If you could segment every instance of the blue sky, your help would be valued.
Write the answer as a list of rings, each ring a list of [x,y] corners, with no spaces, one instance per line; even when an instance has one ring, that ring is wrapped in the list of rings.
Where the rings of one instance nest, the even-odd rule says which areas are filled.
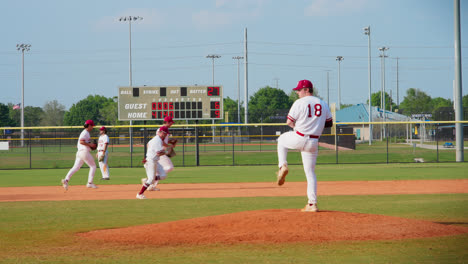
[[[205,56],[209,54],[218,54],[222,57],[215,60],[215,83],[224,86],[224,95],[237,100],[237,61],[231,57],[243,55],[244,28],[248,29],[249,69],[249,97],[264,86],[278,87],[289,93],[299,80],[308,79],[313,82],[322,98],[327,99],[327,71],[329,71],[329,102],[338,102],[338,64],[335,56],[344,56],[341,66],[341,102],[345,104],[364,103],[368,98],[368,37],[362,33],[365,26],[371,25],[372,81],[372,92],[381,90],[381,64],[378,47],[387,46],[386,73],[386,91],[391,92],[396,103],[397,71],[396,62],[398,57],[399,101],[401,102],[408,88],[418,88],[433,97],[453,98],[452,81],[454,77],[454,34],[453,1],[449,0],[242,0],[159,1],[155,0],[109,1],[25,0],[21,1],[3,0],[0,4],[3,22],[0,27],[0,103],[21,103],[21,53],[16,50],[16,44],[23,43],[32,44],[31,50],[25,54],[25,106],[42,106],[48,101],[56,99],[68,108],[91,93],[108,97],[116,96],[118,88],[129,84],[129,24],[117,21],[119,17],[131,15],[144,17],[142,21],[132,23],[133,86],[210,85],[212,81],[212,61]],[[463,81],[467,80],[466,60],[468,56],[468,1],[461,0],[461,11]],[[244,97],[243,69],[241,66],[241,101]],[[467,94],[466,84],[462,94]]]

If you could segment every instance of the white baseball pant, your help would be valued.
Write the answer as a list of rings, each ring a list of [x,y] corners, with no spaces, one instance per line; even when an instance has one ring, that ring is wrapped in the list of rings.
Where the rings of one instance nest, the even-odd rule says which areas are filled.
[[[278,143],[277,150],[278,154],[279,166],[280,167],[287,163],[287,159],[288,149],[295,149],[301,151],[302,160],[305,173],[307,181],[307,188],[308,204],[317,203],[317,184],[315,170],[316,162],[318,154],[318,139],[307,136],[299,136],[295,131],[290,131],[282,134],[278,139]]]
[[[163,168],[159,163],[158,161],[149,160],[145,163],[144,167],[146,171],[147,176],[147,180],[146,182],[147,186],[151,185],[155,179],[155,176],[158,175],[160,179],[160,180],[164,180],[166,178],[166,174]]]
[[[102,155],[104,155],[104,157],[103,161],[99,162],[100,171],[101,171],[103,179],[104,178],[110,178],[110,174],[108,164],[107,165],[108,159],[108,153],[107,151],[105,152],[99,152],[99,158]]]
[[[93,181],[96,169],[96,165],[93,157],[89,151],[87,150],[78,150],[76,154],[76,159],[73,167],[71,168],[66,177],[66,181],[70,181],[71,178],[81,167],[85,162],[90,168],[90,170],[88,176],[88,183],[93,183]]]
[[[159,163],[163,168],[166,173],[167,174],[173,170],[174,168],[174,166],[171,160],[167,155],[162,155],[164,156],[160,156]]]

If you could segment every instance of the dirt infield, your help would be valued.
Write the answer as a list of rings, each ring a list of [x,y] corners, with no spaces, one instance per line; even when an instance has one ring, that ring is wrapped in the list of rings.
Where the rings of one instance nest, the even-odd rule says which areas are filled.
[[[183,184],[159,184],[161,191],[157,192],[145,192],[146,196],[151,199],[186,198],[244,197],[269,197],[292,196],[306,196],[306,182],[287,182],[283,187],[278,187],[275,183],[265,182],[259,183],[217,183]],[[397,194],[421,194],[444,193],[468,193],[468,180],[407,180],[405,181],[322,181],[318,182],[318,195],[374,195]],[[61,186],[27,187],[16,187],[0,188],[0,202],[13,201],[48,201],[71,200],[101,200],[134,199],[142,185],[101,185],[99,189],[89,189],[82,185],[71,185],[66,193]]]
[[[303,213],[298,209],[250,211],[140,226],[96,231],[77,234],[84,239],[92,239],[129,244],[177,245],[192,244],[223,243],[229,244],[242,243],[256,243],[313,242],[345,240],[386,240],[456,235],[468,232],[468,227],[446,225],[425,221],[378,215],[328,211],[323,211],[316,213]],[[217,183],[195,184],[160,184],[161,191],[144,193],[149,199],[180,198],[245,197],[306,196],[306,182],[289,182],[280,188],[273,183]],[[468,180],[413,180],[409,181],[360,181],[338,182],[318,182],[318,196],[331,195],[360,195],[405,194],[458,193],[468,193]],[[72,185],[66,193],[61,186],[0,188],[0,202],[19,201],[94,200],[133,199],[141,185],[103,185],[98,189],[88,189],[83,185]]]

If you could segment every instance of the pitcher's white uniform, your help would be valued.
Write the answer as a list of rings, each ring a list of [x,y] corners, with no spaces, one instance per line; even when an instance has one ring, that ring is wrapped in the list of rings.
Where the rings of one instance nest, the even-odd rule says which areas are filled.
[[[103,134],[99,137],[97,150],[98,152],[98,157],[104,155],[104,159],[98,163],[102,174],[102,179],[106,179],[110,178],[110,174],[108,164],[108,150],[105,146],[109,144],[110,141],[109,138],[107,134]]]
[[[282,134],[278,139],[277,152],[278,150],[279,168],[287,163],[287,157],[288,149],[295,149],[301,151],[303,165],[307,180],[307,188],[308,204],[315,204],[317,201],[317,187],[315,169],[318,152],[318,140],[322,133],[326,122],[332,120],[332,116],[328,106],[324,101],[317,97],[311,96],[306,96],[295,101],[290,110],[287,117],[289,120],[295,123],[294,131],[290,131]]]
[[[171,160],[167,155],[162,155],[164,156],[160,156],[160,158],[159,162],[163,168],[165,170],[166,174],[170,172],[174,169],[174,166]],[[169,145],[169,135],[167,135],[164,140],[164,144]],[[157,129],[156,136],[160,129],[160,128]]]
[[[146,157],[146,162],[144,166],[146,171],[147,178],[146,183],[147,186],[151,185],[155,179],[155,177],[157,174],[162,181],[166,178],[166,173],[163,168],[159,162],[161,157],[157,155],[157,153],[164,150],[163,141],[157,134],[155,137],[148,142],[148,147]]]
[[[81,167],[85,162],[90,168],[88,179],[88,183],[93,183],[93,181],[96,169],[96,165],[93,157],[90,152],[91,150],[89,146],[84,145],[79,142],[83,140],[87,143],[91,143],[91,137],[89,132],[85,128],[81,133],[78,140],[77,145],[77,150],[76,157],[74,165],[70,170],[66,176],[65,180],[68,182],[71,178]]]

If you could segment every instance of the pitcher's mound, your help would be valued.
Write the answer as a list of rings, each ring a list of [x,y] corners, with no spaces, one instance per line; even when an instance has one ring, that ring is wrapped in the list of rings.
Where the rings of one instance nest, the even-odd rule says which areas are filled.
[[[296,209],[248,211],[236,213],[183,220],[131,227],[93,231],[79,234],[79,236],[112,242],[120,242],[128,244],[144,244],[167,245],[222,243],[232,244],[237,243],[279,243],[290,242],[352,240],[386,240],[454,235],[468,232],[468,228],[460,226],[450,226],[426,221],[379,215],[340,212],[334,211],[324,211],[316,213],[304,213]]]

